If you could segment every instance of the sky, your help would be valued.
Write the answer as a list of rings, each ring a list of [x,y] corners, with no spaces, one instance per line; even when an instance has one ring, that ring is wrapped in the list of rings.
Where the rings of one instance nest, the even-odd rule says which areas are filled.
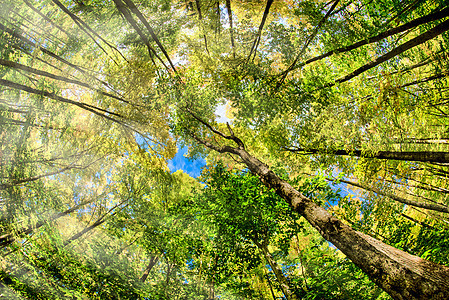
[[[174,158],[168,162],[168,166],[171,172],[174,172],[178,170],[182,170],[186,173],[195,178],[201,174],[202,168],[207,164],[203,158],[194,160],[184,157],[189,150],[185,147],[178,148],[178,151]],[[230,122],[233,121],[226,117],[226,103],[217,106],[215,113],[217,115],[216,122],[220,123]]]
[[[184,156],[188,153],[188,147],[181,147],[183,148],[178,148],[178,152],[173,159],[169,160],[168,165],[171,172],[174,172],[178,170],[182,170],[186,173],[195,178],[200,175],[203,167],[205,166],[206,162],[203,158],[192,160]]]

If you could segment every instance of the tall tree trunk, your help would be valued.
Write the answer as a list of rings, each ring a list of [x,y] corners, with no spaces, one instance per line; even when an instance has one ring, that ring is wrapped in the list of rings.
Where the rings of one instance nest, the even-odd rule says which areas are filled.
[[[69,83],[70,83],[92,89],[103,95],[113,98],[126,103],[130,105],[130,102],[120,97],[118,97],[110,93],[97,89],[86,83],[80,81],[57,75],[44,71],[39,70],[29,67],[13,61],[5,60],[0,58],[0,65],[21,70],[41,76],[42,76]]]
[[[445,205],[441,204],[437,204],[421,202],[407,199],[400,197],[388,192],[382,191],[379,189],[374,187],[370,187],[365,185],[350,181],[341,179],[340,182],[348,184],[369,191],[376,193],[376,194],[384,196],[401,203],[412,206],[442,212],[449,213],[449,207]],[[335,181],[337,180],[327,178],[327,180],[331,181]]]
[[[394,298],[402,300],[419,299],[449,299],[449,268],[445,266],[436,264],[405,252],[388,245],[372,237],[353,229],[332,215],[322,207],[318,205],[295,189],[287,182],[278,177],[269,167],[247,152],[243,143],[239,138],[235,136],[229,124],[230,135],[226,135],[213,128],[195,115],[191,111],[187,110],[192,116],[216,134],[237,144],[237,147],[215,145],[198,137],[193,132],[188,132],[192,138],[207,147],[220,153],[229,153],[239,156],[248,169],[259,177],[263,184],[272,189],[288,203],[294,210],[305,218],[325,239],[333,244],[344,253],[347,257],[367,274],[371,280]]]
[[[338,48],[318,56],[312,58],[292,67],[292,69],[295,69],[325,58],[330,56],[335,53],[341,53],[351,51],[365,45],[377,42],[388,37],[408,30],[423,24],[429,23],[429,22],[441,19],[449,15],[449,8],[445,8],[445,9],[413,20],[407,23],[402,25],[385,31],[377,35],[361,41],[355,43],[351,45]]]
[[[195,0],[197,8],[198,14],[198,18],[202,28],[204,30],[202,14],[201,8],[199,0]],[[209,54],[207,39],[205,34],[203,32],[203,37],[204,39],[206,52]]]
[[[152,38],[156,43],[168,61],[175,74],[177,74],[177,71],[166,50],[163,46],[150,25],[146,19],[140,11],[136,6],[131,0],[123,0],[129,8],[139,19],[144,25],[150,34]]]
[[[264,257],[270,266],[278,282],[283,293],[287,300],[294,300],[298,299],[293,289],[287,279],[282,272],[281,268],[279,266],[272,256],[268,249],[267,245],[263,244],[260,243],[254,240],[253,241],[262,252],[264,256]]]
[[[235,49],[234,32],[232,14],[231,4],[230,0],[226,0],[226,6],[228,14],[230,26],[230,33],[231,45],[233,53],[233,58],[235,58],[236,54]]]
[[[414,38],[395,48],[389,52],[360,67],[349,74],[334,81],[334,83],[330,83],[323,86],[324,87],[332,87],[338,83],[342,83],[347,81],[369,70],[390,59],[399,55],[408,50],[424,43],[436,37],[449,30],[449,20],[446,20],[433,28],[422,34]]]
[[[63,245],[64,247],[68,245],[82,236],[86,233],[94,229],[102,224],[106,221],[106,216],[108,216],[110,212],[111,212],[121,205],[128,201],[130,199],[127,199],[119,203],[110,209],[93,223],[93,224],[85,228],[81,231],[77,233],[67,240],[65,241]],[[111,214],[111,216],[115,214],[115,212]]]
[[[259,28],[255,39],[251,48],[250,52],[248,56],[248,61],[250,60],[253,52],[254,52],[254,56],[253,60],[255,58],[258,46],[260,42],[261,34],[267,18],[270,8],[274,0],[267,0],[267,2]]]
[[[348,151],[343,149],[328,152],[328,153],[318,149],[292,148],[286,148],[287,151],[309,154],[329,154],[345,156],[354,156],[358,157],[371,158],[393,160],[409,161],[432,162],[438,162],[449,163],[449,152],[433,151],[418,151],[414,152],[410,151],[379,151],[374,154],[366,154],[359,150]]]
[[[143,282],[145,282],[149,274],[152,269],[156,264],[158,262],[159,258],[158,256],[151,256],[150,261],[141,278],[139,279]]]

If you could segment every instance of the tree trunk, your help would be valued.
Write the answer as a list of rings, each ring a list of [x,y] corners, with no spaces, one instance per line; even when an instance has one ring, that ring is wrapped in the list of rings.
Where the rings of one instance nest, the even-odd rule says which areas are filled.
[[[294,292],[294,289],[290,287],[290,284],[277,263],[273,258],[271,254],[268,249],[267,245],[263,244],[260,243],[254,240],[253,241],[262,252],[266,260],[270,266],[276,278],[280,285],[280,287],[283,293],[287,300],[294,300],[298,299]]]
[[[340,182],[348,184],[369,191],[376,193],[376,194],[384,196],[401,203],[412,206],[442,212],[449,213],[449,207],[445,205],[441,204],[437,204],[421,202],[413,200],[406,199],[387,192],[382,191],[374,187],[370,187],[357,183],[351,181],[343,180],[339,180]],[[327,178],[327,180],[331,181],[335,181],[337,180]]]
[[[303,152],[307,154],[329,154],[345,156],[354,156],[358,157],[371,158],[393,160],[409,161],[432,162],[436,162],[449,163],[449,152],[422,151],[411,152],[409,151],[402,152],[394,151],[379,151],[375,154],[365,154],[360,150],[346,151],[348,150],[339,150],[331,151],[327,153],[321,150],[317,149],[293,148],[286,148],[286,150],[293,152]]]
[[[227,0],[225,1],[228,14],[230,26],[230,31],[231,45],[233,53],[233,58],[235,58],[236,54],[235,50],[234,33],[233,22],[232,17],[232,13],[231,4],[230,0]]]
[[[146,280],[149,274],[152,269],[156,264],[158,262],[159,258],[158,256],[152,256],[150,259],[150,261],[141,278],[140,279],[143,283]]]
[[[351,51],[365,45],[377,42],[388,37],[405,31],[414,28],[414,27],[447,17],[449,13],[449,8],[445,8],[445,9],[416,19],[395,28],[390,29],[383,32],[377,35],[361,41],[355,43],[351,45],[338,48],[321,55],[312,58],[307,60],[306,61],[295,66],[291,69],[295,69],[325,58],[330,56],[335,53],[341,53]]]
[[[115,206],[110,209],[93,223],[93,224],[85,228],[81,231],[77,233],[70,238],[64,242],[63,246],[65,247],[82,236],[86,233],[94,229],[102,224],[106,221],[106,216],[108,216],[110,212],[111,212],[121,205],[128,201],[130,199],[127,199],[115,205]],[[112,217],[115,213],[115,212],[111,214]],[[126,207],[128,204],[124,206]],[[123,206],[122,209],[124,208]]]
[[[32,232],[41,227],[47,222],[51,222],[56,220],[73,212],[81,207],[90,203],[94,202],[94,200],[90,200],[85,202],[84,202],[77,205],[63,212],[58,213],[53,215],[49,220],[45,221],[41,221],[36,224],[35,227],[24,228],[18,231],[18,233],[14,234],[10,233],[0,236],[0,247],[5,247],[9,245],[15,241],[16,240],[15,235],[21,236],[32,233]]]
[[[390,59],[397,56],[410,49],[426,42],[449,30],[449,20],[445,20],[445,21],[424,33],[414,38],[395,48],[389,52],[360,67],[349,74],[339,79],[335,80],[335,82],[324,85],[323,88],[332,87],[338,83],[342,83],[347,81],[369,70]]]
[[[200,3],[199,0],[195,0],[198,13],[198,18],[201,25],[202,28],[203,26],[203,21]],[[206,52],[209,54],[207,39],[205,34],[203,32],[203,37],[204,39]]]
[[[449,268],[423,259],[392,247],[372,237],[353,229],[332,215],[322,207],[318,205],[295,189],[287,182],[278,177],[268,166],[249,154],[245,149],[242,141],[234,135],[232,129],[228,126],[231,135],[226,135],[214,129],[191,112],[189,113],[216,134],[226,139],[234,141],[239,147],[223,146],[217,146],[198,137],[193,133],[189,132],[190,136],[205,146],[220,153],[228,153],[238,155],[249,170],[258,176],[263,184],[272,189],[288,203],[295,211],[301,215],[328,241],[335,245],[375,283],[395,299],[403,300],[420,299],[449,299]]]

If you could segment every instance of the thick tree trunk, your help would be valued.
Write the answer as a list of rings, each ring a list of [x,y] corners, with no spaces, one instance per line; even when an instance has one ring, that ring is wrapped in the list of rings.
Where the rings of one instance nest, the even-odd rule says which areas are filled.
[[[360,150],[346,151],[348,150],[339,150],[331,151],[328,153],[322,151],[318,149],[292,148],[286,148],[286,150],[293,152],[303,153],[310,154],[329,154],[345,156],[352,156],[368,158],[372,158],[394,160],[409,161],[432,162],[436,162],[449,163],[449,152],[422,151],[418,151],[414,152],[408,151],[401,152],[395,151],[379,151],[375,154],[365,154]]]
[[[294,300],[298,299],[294,292],[294,289],[290,287],[290,285],[287,279],[283,274],[281,269],[277,263],[273,258],[267,247],[267,245],[256,242],[258,241],[253,241],[262,252],[266,260],[270,266],[278,282],[283,293],[287,300]]]
[[[244,150],[232,148],[234,154],[239,155],[251,171],[259,176],[261,180],[267,187],[272,188],[283,198],[299,213],[307,219],[320,233],[326,239],[337,247],[353,262],[357,265],[379,286],[396,299],[449,299],[449,267],[439,265],[412,255],[385,244],[369,236],[354,230],[333,216],[323,208],[319,206],[296,190],[288,183],[280,178],[264,164]]]
[[[216,130],[189,111],[196,119],[215,133],[226,139],[234,141],[239,147],[223,146],[216,146],[190,133],[192,137],[200,143],[211,149],[221,153],[228,153],[238,155],[251,172],[259,176],[261,182],[269,188],[273,189],[297,212],[301,215],[328,241],[332,243],[368,275],[370,279],[395,299],[405,300],[418,299],[449,299],[449,268],[423,259],[392,247],[372,237],[353,229],[332,215],[322,207],[318,205],[295,189],[287,182],[278,177],[268,166],[249,154],[245,149],[242,141],[234,135],[232,129],[228,126],[231,135],[226,135]]]

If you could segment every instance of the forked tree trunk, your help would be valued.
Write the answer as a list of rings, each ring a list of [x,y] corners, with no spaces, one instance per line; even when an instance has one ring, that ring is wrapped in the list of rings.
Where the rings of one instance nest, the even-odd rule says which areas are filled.
[[[213,150],[223,153],[228,153],[238,155],[250,170],[260,178],[261,182],[269,188],[274,189],[292,208],[306,219],[328,241],[332,243],[339,249],[380,287],[395,299],[405,300],[418,299],[449,299],[449,268],[423,259],[390,246],[372,237],[353,229],[332,215],[322,207],[318,205],[295,189],[287,182],[278,177],[268,166],[249,154],[244,148],[243,142],[235,136],[228,124],[231,135],[228,136],[214,129],[208,124],[196,117],[201,122],[216,134],[220,135],[225,138],[236,142],[239,147],[223,146],[217,146],[203,140],[192,133],[189,134],[200,143]]]

